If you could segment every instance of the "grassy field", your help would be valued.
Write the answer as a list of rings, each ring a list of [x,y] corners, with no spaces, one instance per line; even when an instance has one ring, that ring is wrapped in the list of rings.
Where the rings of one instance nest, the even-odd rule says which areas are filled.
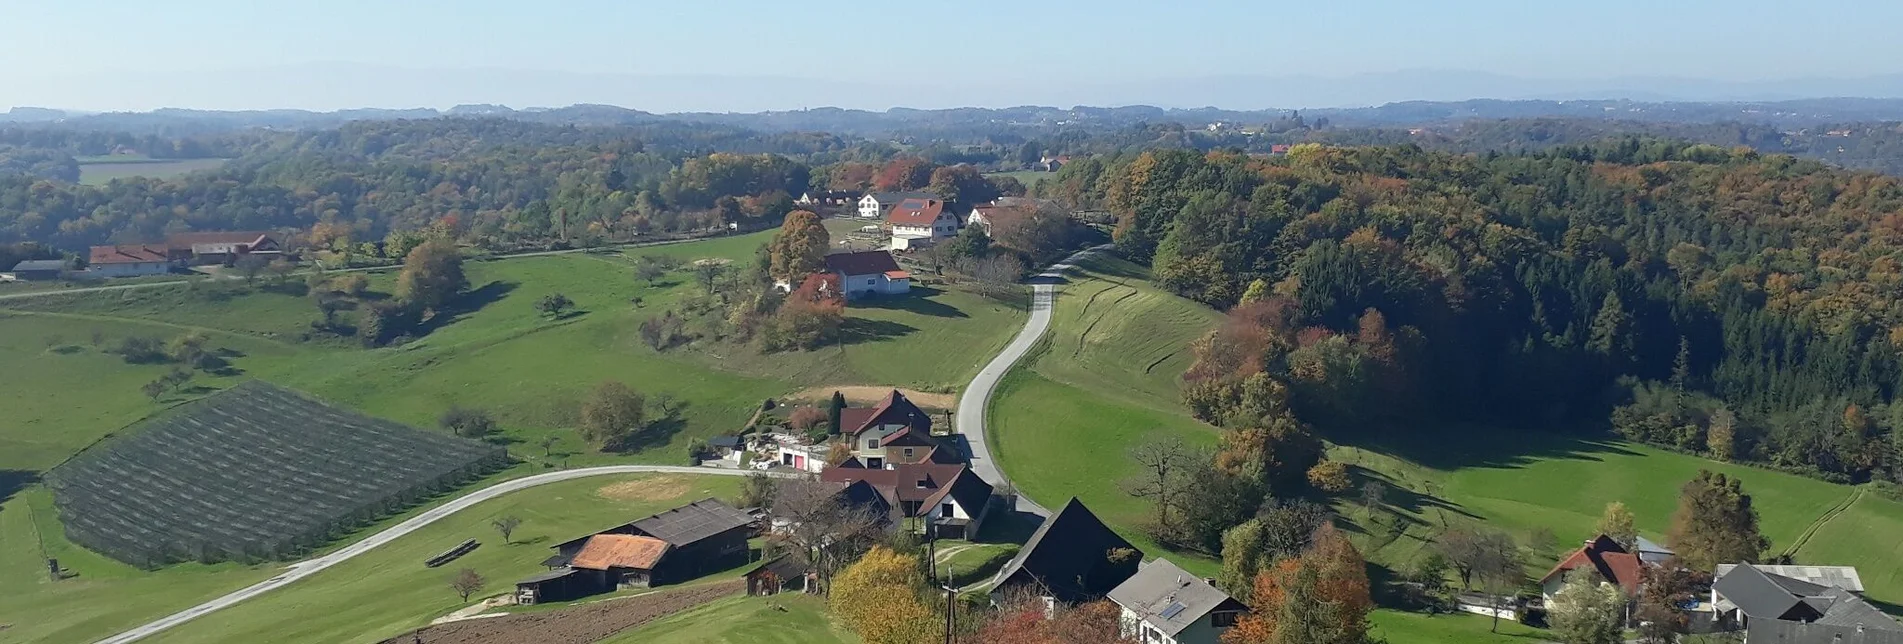
[[[154,159],[136,156],[106,156],[102,157],[84,157],[79,159],[80,183],[87,185],[103,185],[115,179],[137,177],[160,179],[171,178],[203,170],[215,169],[225,164],[227,159]]]
[[[1589,534],[1606,502],[1623,501],[1634,511],[1644,534],[1662,541],[1681,485],[1703,468],[1741,478],[1754,499],[1774,553],[1788,551],[1806,532],[1811,535],[1794,554],[1800,563],[1858,565],[1873,600],[1903,604],[1903,546],[1871,543],[1868,536],[1903,531],[1903,504],[1846,486],[1744,466],[1720,463],[1622,442],[1565,437],[1544,429],[1450,428],[1393,432],[1403,438],[1359,438],[1331,448],[1331,457],[1351,464],[1358,479],[1382,479],[1390,488],[1382,506],[1373,512],[1350,500],[1336,503],[1353,537],[1373,564],[1397,570],[1409,567],[1444,526],[1480,522],[1511,533],[1526,544],[1534,528],[1549,528],[1561,542],[1533,557],[1528,572],[1537,576]],[[1150,516],[1150,504],[1123,493],[1113,482],[1132,473],[1125,452],[1148,436],[1174,434],[1203,446],[1213,443],[1216,430],[1186,417],[1178,403],[1178,378],[1189,362],[1188,342],[1215,325],[1215,313],[1147,285],[1140,267],[1104,259],[1060,289],[1050,335],[1024,364],[1005,378],[991,411],[997,456],[1026,494],[1049,506],[1076,495],[1151,557],[1165,555],[1192,571],[1207,575],[1218,567],[1214,560],[1164,551],[1141,537],[1136,527]],[[1373,618],[1389,641],[1518,641],[1540,632],[1515,625],[1496,636],[1488,633],[1489,620],[1456,616],[1434,617],[1382,609]],[[1405,437],[1463,435],[1459,442]],[[1826,522],[1818,522],[1837,506],[1848,506]]]
[[[1125,494],[1115,482],[1136,473],[1127,456],[1128,448],[1153,437],[1178,436],[1198,446],[1214,446],[1216,429],[1190,418],[1179,403],[1180,375],[1188,365],[1187,344],[1213,326],[1217,315],[1198,304],[1160,291],[1144,281],[1142,268],[1111,257],[1085,261],[1085,271],[1057,290],[1051,331],[1020,367],[1006,377],[994,399],[990,420],[998,459],[1024,493],[1048,507],[1058,507],[1074,495],[1151,557],[1165,553],[1134,528],[1150,517],[1151,504]],[[1214,574],[1214,560],[1172,555],[1172,559],[1193,572]]]
[[[1378,609],[1370,615],[1371,635],[1394,644],[1425,642],[1469,644],[1533,644],[1550,641],[1550,634],[1545,630],[1525,626],[1516,622],[1501,620],[1498,633],[1492,632],[1493,620],[1479,615],[1458,613],[1431,616],[1394,610]]]
[[[1019,171],[985,173],[987,177],[1011,177],[1016,179],[1028,189],[1032,187],[1037,183],[1055,175],[1053,173],[1031,170],[1018,170]]]
[[[604,644],[857,644],[861,640],[842,626],[834,623],[826,612],[824,601],[817,597],[794,593],[785,593],[769,597],[735,597],[718,601],[662,619],[604,640]]]
[[[637,323],[702,290],[684,270],[648,286],[632,278],[633,257],[648,254],[745,261],[768,233],[663,246],[467,263],[472,305],[414,342],[368,351],[347,340],[304,338],[318,311],[306,298],[225,282],[0,301],[0,371],[21,375],[0,402],[0,494],[0,578],[25,584],[0,596],[0,624],[13,623],[0,639],[22,632],[28,617],[56,603],[76,614],[99,611],[84,627],[107,632],[269,576],[268,570],[238,567],[177,566],[148,574],[71,547],[59,537],[49,494],[31,484],[37,475],[102,437],[173,404],[255,376],[369,413],[429,429],[452,403],[489,409],[504,428],[496,438],[526,462],[496,477],[518,476],[560,463],[575,466],[613,462],[680,463],[687,441],[737,430],[763,400],[812,387],[861,384],[948,390],[962,383],[1022,325],[1022,310],[959,290],[925,290],[914,297],[849,307],[850,324],[863,331],[843,350],[765,355],[734,345],[691,346],[658,353],[638,342]],[[580,399],[603,379],[618,379],[651,396],[668,393],[680,401],[679,419],[660,423],[656,435],[631,453],[603,454],[584,445],[574,432]],[[105,351],[131,334],[168,338],[202,332],[240,373],[231,377],[198,376],[187,390],[152,401],[138,389],[170,367],[129,364]],[[576,301],[578,313],[557,322],[536,314],[532,302],[557,291]],[[50,554],[81,576],[59,584],[45,584],[36,527]],[[371,275],[371,290],[388,291],[394,275]],[[557,438],[547,459],[540,439]]]

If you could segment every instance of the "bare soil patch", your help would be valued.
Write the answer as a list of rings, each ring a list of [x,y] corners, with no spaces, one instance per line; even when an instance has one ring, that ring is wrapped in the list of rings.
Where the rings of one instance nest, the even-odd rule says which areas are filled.
[[[383,644],[506,644],[526,643],[549,644],[587,644],[604,639],[621,631],[740,592],[745,588],[743,579],[713,584],[685,587],[621,600],[603,601],[558,610],[456,622],[432,626],[386,640]]]
[[[894,388],[877,386],[837,386],[811,388],[792,394],[791,399],[818,404],[828,401],[834,391],[842,392],[851,406],[869,406],[875,404],[882,399]],[[903,388],[898,388],[903,395],[921,408],[939,410],[948,410],[956,408],[956,394],[944,393],[931,393]]]
[[[693,483],[687,477],[672,475],[661,475],[610,484],[597,489],[596,495],[604,498],[622,501],[658,501],[678,498],[692,489]]]

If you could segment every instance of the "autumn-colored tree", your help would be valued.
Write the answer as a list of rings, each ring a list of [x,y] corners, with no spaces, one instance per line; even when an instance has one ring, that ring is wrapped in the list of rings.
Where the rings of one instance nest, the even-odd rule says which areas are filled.
[[[790,283],[800,282],[806,277],[824,269],[824,260],[831,243],[829,234],[816,214],[806,210],[797,210],[789,213],[779,230],[768,244],[770,263],[769,273],[772,278]]]
[[[469,285],[462,269],[461,251],[447,241],[433,240],[417,246],[406,254],[402,271],[399,275],[395,293],[396,297],[418,311],[438,309],[459,295]]]
[[[1590,569],[1580,569],[1567,574],[1564,585],[1555,596],[1549,608],[1549,622],[1554,635],[1564,644],[1617,644],[1622,641],[1621,619],[1627,598],[1619,586],[1607,583]]]
[[[974,166],[967,164],[940,167],[931,171],[926,189],[947,201],[967,206],[994,201],[1000,194],[999,189]]]
[[[1352,484],[1346,465],[1337,461],[1323,459],[1307,471],[1307,478],[1311,485],[1317,489],[1327,493],[1334,494],[1346,491]]]
[[[842,442],[833,442],[830,445],[825,456],[825,463],[829,466],[835,466],[848,460],[853,454],[851,447],[847,444]]]
[[[1611,538],[1630,552],[1636,546],[1638,534],[1635,525],[1635,518],[1622,501],[1613,501],[1606,505],[1598,525],[1598,532]]]
[[[972,641],[988,644],[1135,644],[1136,640],[1123,634],[1122,608],[1106,599],[1075,606],[1059,605],[1047,619],[1046,608],[1040,597],[1014,596],[1004,600],[1002,605],[981,626]]]
[[[922,190],[930,184],[935,165],[919,157],[906,156],[892,159],[877,172],[873,179],[874,189],[885,192]]]
[[[827,418],[827,413],[813,406],[802,406],[795,409],[788,417],[788,424],[795,429],[803,431],[812,429]]]
[[[1225,644],[1356,644],[1367,641],[1368,628],[1367,615],[1373,606],[1364,560],[1346,537],[1329,525],[1324,525],[1315,535],[1313,546],[1300,557],[1284,560],[1272,568],[1258,573],[1250,602],[1251,609],[1222,639]]]
[[[830,598],[834,613],[867,644],[926,644],[938,633],[936,613],[919,598],[926,586],[916,558],[902,555],[882,546],[875,546],[857,561],[843,570],[833,581]]]
[[[1679,502],[1668,536],[1669,543],[1684,564],[1696,570],[1710,570],[1723,563],[1755,563],[1769,543],[1759,532],[1758,517],[1750,496],[1742,491],[1741,482],[1724,474],[1701,470],[1696,477],[1682,487]]]
[[[788,295],[761,335],[761,340],[767,350],[773,351],[799,349],[806,350],[817,348],[836,338],[845,319],[843,294],[837,273],[810,274],[796,290]]]

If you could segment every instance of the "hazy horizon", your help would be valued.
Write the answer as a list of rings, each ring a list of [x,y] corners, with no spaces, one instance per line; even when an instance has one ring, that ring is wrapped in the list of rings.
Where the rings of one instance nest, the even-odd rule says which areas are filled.
[[[1015,3],[981,0],[953,5],[804,2],[655,3],[590,0],[535,4],[489,0],[402,3],[344,0],[322,3],[210,0],[131,4],[78,0],[10,7],[17,34],[0,42],[0,104],[94,111],[144,111],[161,107],[208,109],[447,107],[467,103],[499,103],[516,107],[603,103],[656,112],[785,110],[825,105],[855,108],[1045,105],[1148,105],[1242,109],[1358,106],[1405,100],[1560,98],[1739,100],[1823,96],[1903,97],[1903,66],[1891,28],[1903,22],[1903,3],[1862,0],[1817,0],[1797,10],[1778,0],[1609,0],[1593,3],[1527,3],[1510,0],[1454,0],[1444,3],[1374,0],[1305,5],[1219,0],[1164,5],[1129,1]],[[1280,87],[1235,87],[1267,80]]]

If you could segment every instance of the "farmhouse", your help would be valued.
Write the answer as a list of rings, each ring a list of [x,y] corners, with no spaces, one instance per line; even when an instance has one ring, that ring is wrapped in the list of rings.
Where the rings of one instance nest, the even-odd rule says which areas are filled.
[[[65,260],[27,260],[15,264],[11,269],[11,273],[16,279],[25,280],[46,280],[57,279],[68,269]]]
[[[280,243],[269,232],[198,232],[173,234],[167,237],[166,244],[171,261],[200,265],[209,264],[231,264],[241,257],[248,255],[278,256],[283,252]]]
[[[900,295],[910,292],[911,275],[899,267],[896,261],[888,251],[876,250],[830,254],[825,257],[826,270],[839,276],[841,288],[848,299],[855,299],[871,295]]]
[[[611,591],[617,588],[644,587],[680,582],[743,563],[749,555],[747,540],[754,531],[754,518],[715,499],[710,498],[552,546],[558,554],[543,562],[556,570],[517,583],[517,603],[556,601],[553,597],[570,597]]]
[[[890,249],[895,251],[913,249],[932,244],[936,241],[956,235],[961,225],[960,217],[948,210],[944,201],[931,198],[905,200],[892,207],[887,216],[887,222],[891,228]]]
[[[1108,598],[1122,608],[1122,634],[1139,642],[1169,644],[1218,644],[1221,635],[1236,624],[1237,620],[1247,609],[1246,605],[1222,592],[1206,580],[1190,574],[1166,559],[1160,558],[1140,566],[1135,575],[1109,591]]]
[[[855,205],[864,196],[859,191],[839,190],[831,191],[810,191],[802,194],[800,198],[795,200],[796,205],[811,208],[831,208]]]
[[[1566,573],[1579,569],[1591,570],[1607,583],[1617,584],[1629,598],[1635,597],[1639,594],[1643,566],[1639,557],[1629,552],[1610,537],[1602,534],[1586,542],[1582,547],[1563,559],[1540,580],[1543,599],[1550,605],[1554,598],[1564,585]]]
[[[88,274],[106,277],[120,277],[164,274],[170,272],[173,266],[165,246],[134,245],[94,246],[90,248]]]
[[[853,455],[865,468],[878,469],[891,465],[922,462],[928,453],[940,446],[931,436],[932,424],[930,416],[894,388],[872,408],[844,407],[840,414],[840,433],[850,441]]]
[[[887,192],[885,193],[870,193],[863,196],[858,202],[858,213],[860,217],[870,219],[882,217],[893,207],[908,199],[938,199],[937,195],[927,192]]]
[[[979,530],[990,509],[993,488],[963,464],[910,464],[888,469],[870,469],[858,467],[832,467],[821,473],[821,480],[834,483],[867,484],[879,493],[901,518],[916,519],[943,538],[965,538]]]
[[[1118,535],[1073,497],[1057,513],[1046,519],[1016,555],[998,574],[992,593],[994,601],[1015,590],[1020,589],[1067,603],[1082,603],[1101,598],[1137,573],[1143,553]]]

